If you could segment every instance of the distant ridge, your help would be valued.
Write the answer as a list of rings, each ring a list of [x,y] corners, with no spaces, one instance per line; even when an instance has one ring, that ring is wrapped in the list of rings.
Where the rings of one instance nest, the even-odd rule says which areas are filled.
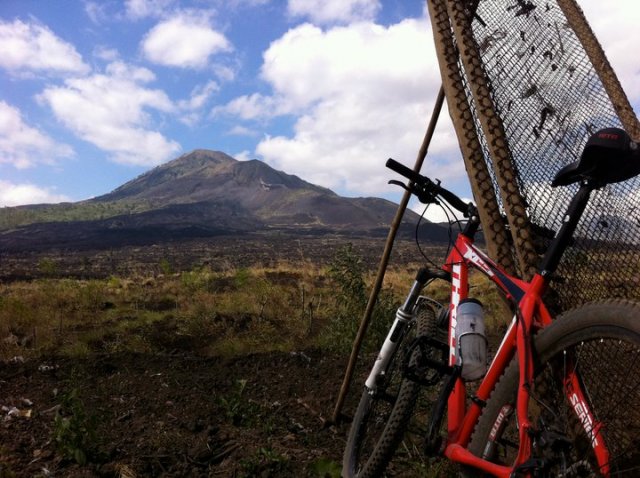
[[[298,234],[380,235],[386,232],[397,208],[393,202],[377,198],[344,198],[327,189],[307,182],[294,175],[275,170],[260,160],[239,161],[222,152],[198,149],[158,166],[102,196],[85,201],[55,205],[39,205],[0,209],[0,247],[7,250],[62,248],[76,249],[117,247],[121,245],[153,243],[184,238],[277,231]],[[446,240],[446,230],[433,224],[432,239],[438,241]],[[407,227],[413,227],[418,219],[414,212],[406,211],[404,222]]]

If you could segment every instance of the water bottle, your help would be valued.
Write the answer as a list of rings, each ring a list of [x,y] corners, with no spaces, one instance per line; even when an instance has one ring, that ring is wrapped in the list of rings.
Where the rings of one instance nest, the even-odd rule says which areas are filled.
[[[488,368],[487,355],[487,341],[485,333],[484,316],[483,310],[481,302],[476,299],[464,299],[458,304],[455,330],[457,342],[457,365],[462,365],[461,375],[464,380],[469,381],[478,380],[484,376]]]

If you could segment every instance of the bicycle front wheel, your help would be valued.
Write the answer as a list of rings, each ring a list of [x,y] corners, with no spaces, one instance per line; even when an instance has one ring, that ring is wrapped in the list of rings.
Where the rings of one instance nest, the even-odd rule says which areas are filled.
[[[609,301],[587,305],[568,312],[539,334],[534,342],[535,379],[531,392],[529,416],[535,429],[532,456],[538,458],[544,475],[573,477],[584,476],[640,476],[640,305],[625,301]],[[498,383],[472,437],[469,448],[476,455],[493,462],[509,465],[513,463],[517,454],[518,433],[515,406],[515,398],[519,381],[519,368],[515,359]],[[606,452],[596,451],[597,442],[606,446]],[[571,384],[566,379],[572,370],[576,378]],[[471,477],[477,475],[465,470]]]
[[[343,459],[343,478],[369,478],[381,476],[396,450],[410,421],[419,392],[419,384],[403,377],[402,363],[414,338],[434,334],[437,328],[434,310],[428,305],[419,303],[415,318],[402,338],[390,363],[383,383],[379,384],[378,388],[373,394],[365,387],[351,426]],[[417,360],[417,350],[409,362]]]

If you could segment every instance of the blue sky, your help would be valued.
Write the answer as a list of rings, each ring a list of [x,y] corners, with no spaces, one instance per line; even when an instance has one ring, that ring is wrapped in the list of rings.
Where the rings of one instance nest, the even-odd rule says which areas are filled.
[[[391,196],[383,163],[390,155],[411,164],[415,159],[440,81],[429,24],[422,0],[120,0],[1,0],[0,5],[0,206],[45,202],[76,201],[104,194],[155,166],[197,148],[221,150],[239,159],[260,158],[274,167],[348,196]],[[639,68],[635,53],[640,42],[640,8],[635,0],[618,0],[603,10],[601,0],[580,2],[634,104],[640,99]],[[429,155],[428,172],[462,194],[468,194],[465,175],[446,112]]]

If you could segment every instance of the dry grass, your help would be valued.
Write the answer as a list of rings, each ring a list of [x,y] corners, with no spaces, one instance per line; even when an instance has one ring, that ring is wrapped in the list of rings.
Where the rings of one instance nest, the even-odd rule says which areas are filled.
[[[131,351],[146,352],[171,347],[169,334],[174,336],[176,349],[181,339],[185,347],[190,346],[205,354],[237,354],[249,352],[300,348],[313,345],[319,333],[335,314],[337,306],[334,287],[326,269],[309,263],[304,265],[280,263],[271,268],[231,269],[219,273],[204,269],[166,275],[117,277],[101,280],[44,279],[0,285],[0,358],[25,357],[54,353],[76,356],[97,352]]]
[[[270,267],[232,268],[217,272],[204,268],[172,274],[136,275],[92,280],[48,279],[0,284],[0,359],[55,353],[73,356],[123,351],[150,352],[189,348],[206,355],[234,355],[252,352],[336,345],[336,336],[340,339],[339,348],[347,349],[359,324],[375,273],[363,271],[366,295],[345,305],[345,292],[340,292],[329,267],[303,260],[295,263],[279,262]],[[370,334],[384,335],[394,309],[401,302],[412,282],[419,264],[391,268],[386,273],[379,314]],[[481,274],[471,274],[471,295],[482,299],[490,328],[505,324],[505,307],[491,284]],[[445,282],[435,283],[427,287],[426,294],[443,303],[448,301],[449,287]]]

